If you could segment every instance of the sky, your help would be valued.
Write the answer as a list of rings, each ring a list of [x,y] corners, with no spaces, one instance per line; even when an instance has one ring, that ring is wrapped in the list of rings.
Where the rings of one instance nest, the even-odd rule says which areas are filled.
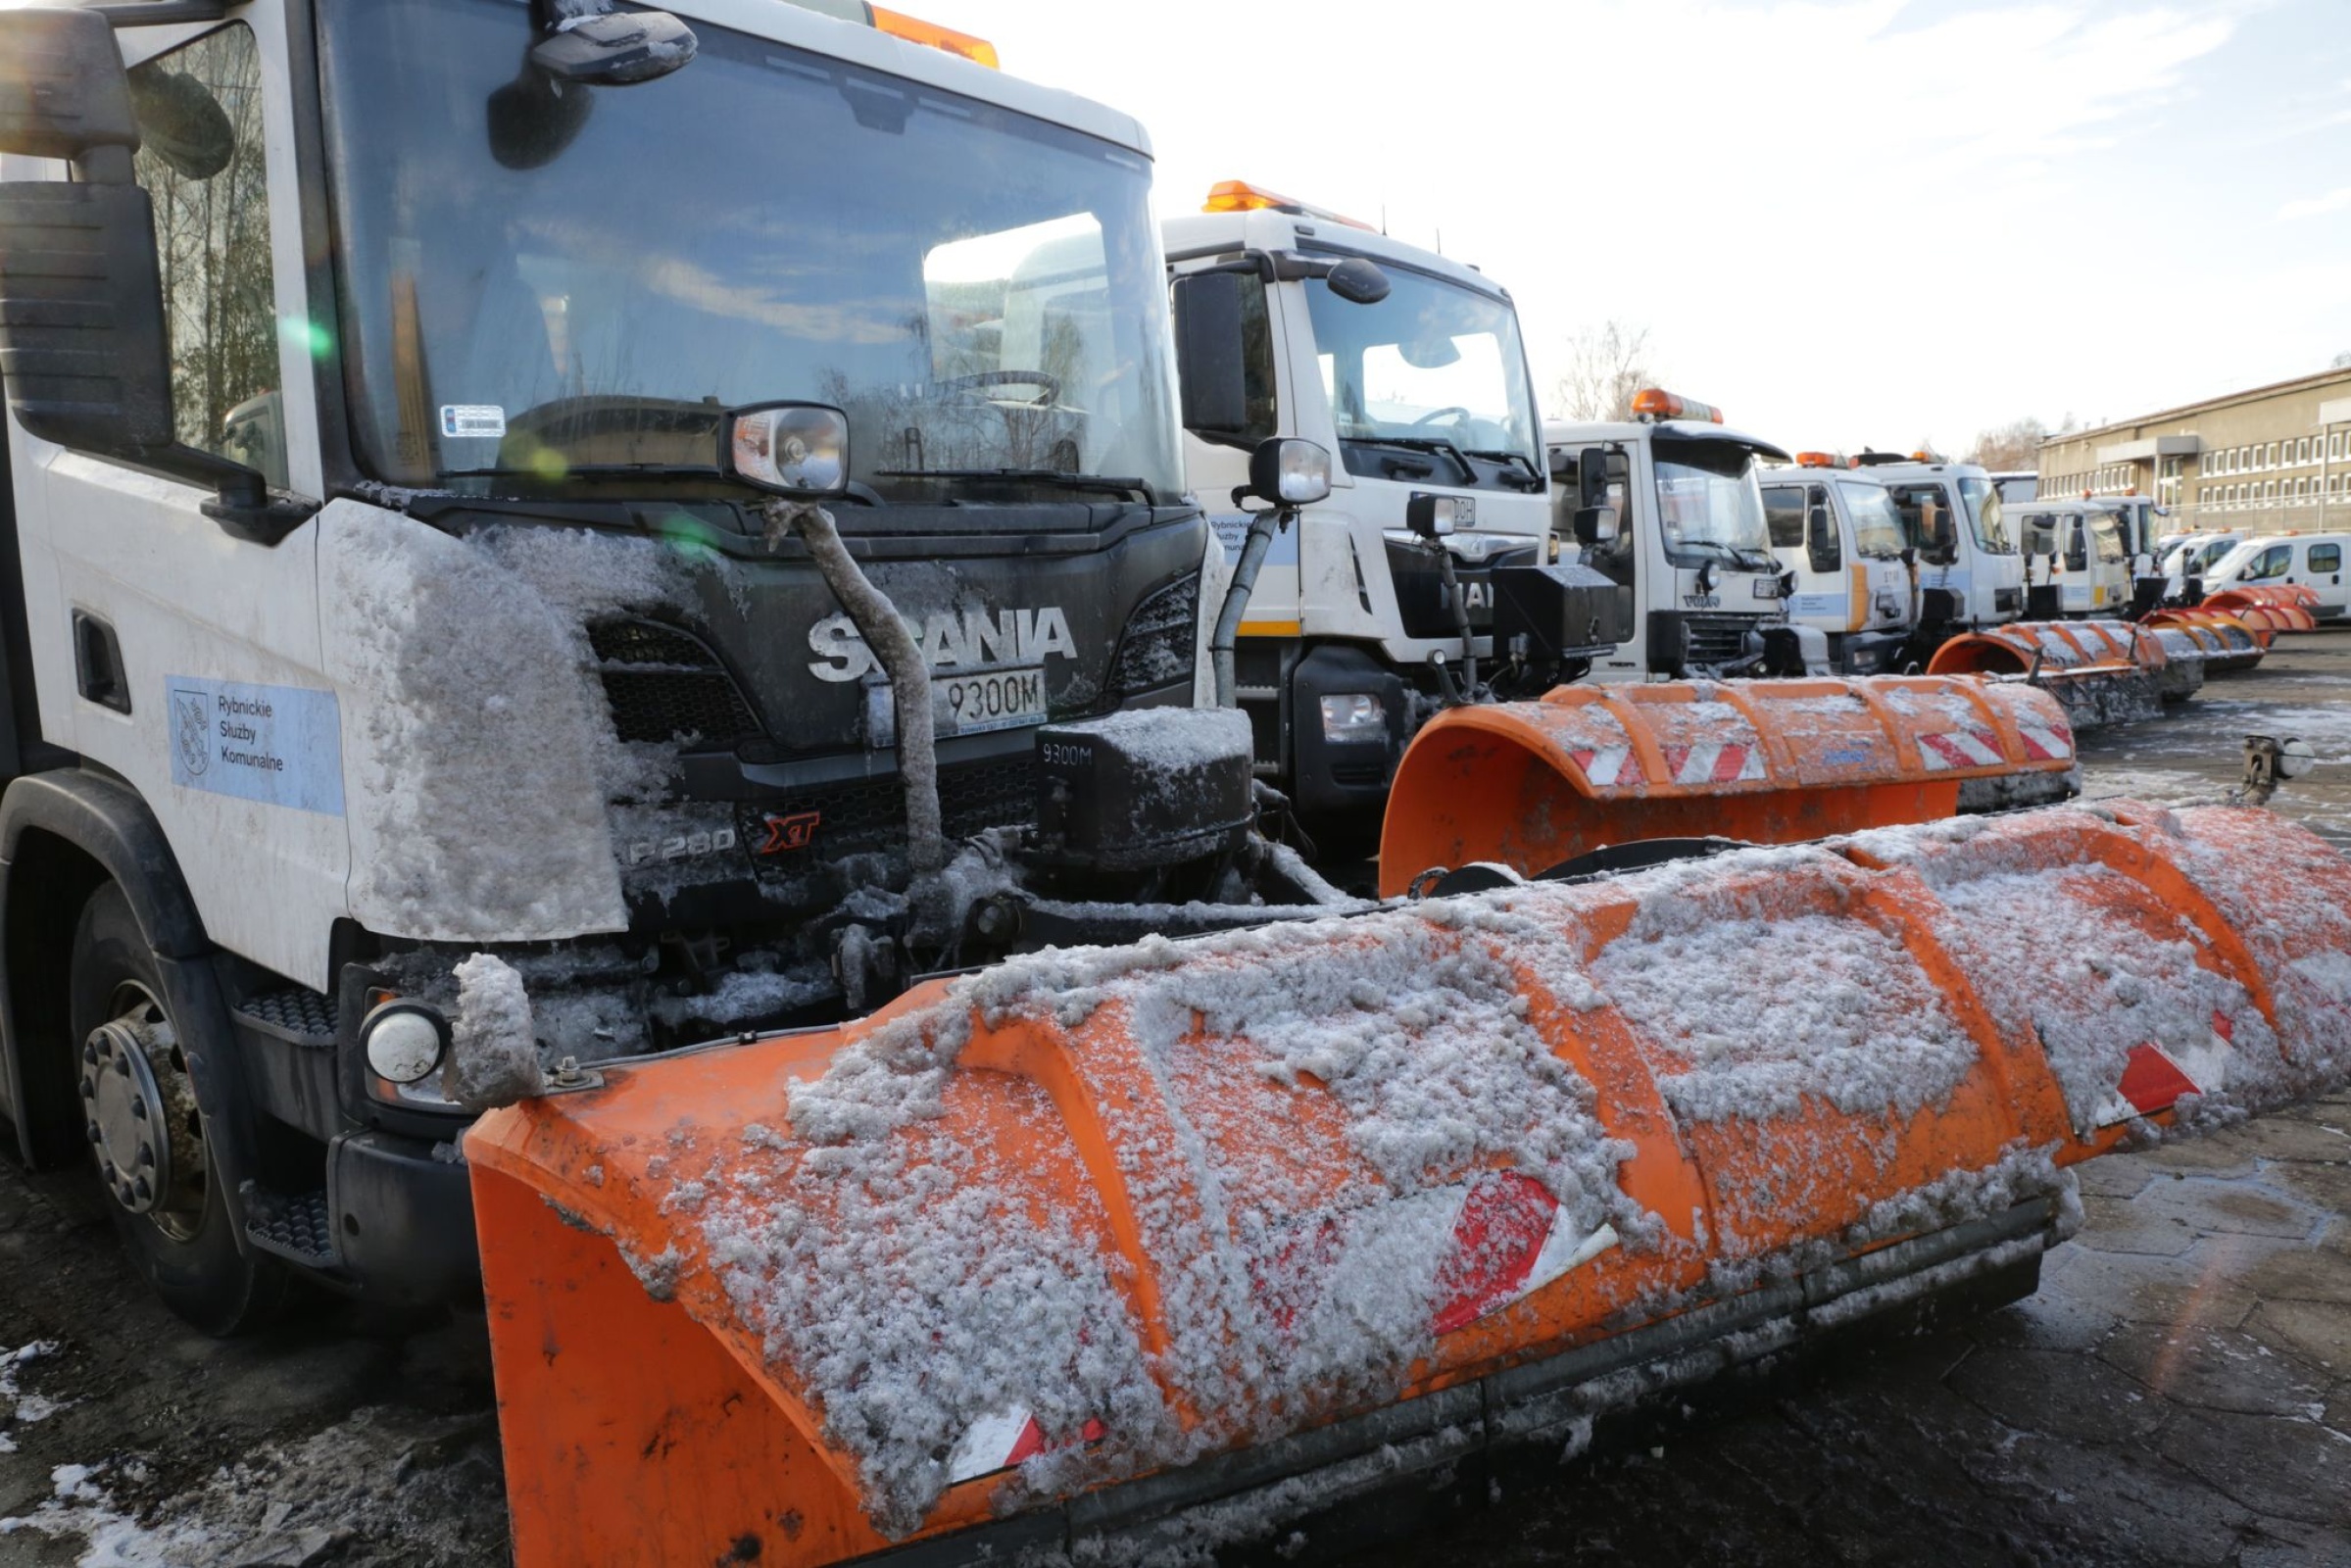
[[[1645,330],[1662,383],[1724,409],[1731,423],[1794,447],[1969,446],[1978,432],[2022,416],[2093,424],[2324,368],[2351,346],[2351,0],[1564,0],[1520,4],[1194,0],[1180,7],[1057,0],[907,0],[904,9],[994,40],[1007,72],[1097,98],[1138,117],[1153,137],[1161,215],[1193,210],[1215,180],[1239,177],[1355,217],[1482,268],[1514,293],[1545,407],[1574,338],[1612,318]]]

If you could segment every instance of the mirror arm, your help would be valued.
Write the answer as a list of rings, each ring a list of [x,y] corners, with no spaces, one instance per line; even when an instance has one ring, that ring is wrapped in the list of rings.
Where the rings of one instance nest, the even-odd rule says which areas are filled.
[[[139,455],[151,466],[173,475],[216,486],[216,497],[201,504],[200,510],[233,539],[273,548],[320,509],[320,503],[285,492],[271,492],[262,474],[249,466],[185,445]]]

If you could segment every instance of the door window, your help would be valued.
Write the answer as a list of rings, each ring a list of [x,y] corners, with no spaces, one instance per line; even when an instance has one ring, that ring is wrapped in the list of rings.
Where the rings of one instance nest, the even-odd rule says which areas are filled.
[[[2340,571],[2341,552],[2339,544],[2312,544],[2309,551],[2308,569],[2314,574],[2331,574]]]
[[[2243,580],[2254,581],[2279,577],[2286,572],[2291,563],[2292,549],[2286,545],[2278,545],[2268,549],[2241,573]]]
[[[1802,489],[1794,487],[1770,487],[1763,491],[1766,521],[1774,549],[1799,549],[1804,544],[1804,502]]]
[[[248,465],[280,488],[287,478],[264,137],[260,59],[252,31],[236,23],[132,69],[131,94],[142,136],[134,172],[152,200],[169,335],[175,434],[184,444]]]
[[[1818,573],[1833,573],[1841,570],[1841,549],[1835,516],[1824,488],[1817,486],[1810,488],[1807,520],[1808,561],[1812,570]]]

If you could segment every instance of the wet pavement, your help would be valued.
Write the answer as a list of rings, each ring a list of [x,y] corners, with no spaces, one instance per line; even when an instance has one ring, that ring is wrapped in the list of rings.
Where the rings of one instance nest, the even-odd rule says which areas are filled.
[[[1446,1530],[1393,1543],[1360,1560],[1378,1564],[2063,1564],[2351,1565],[2351,1097],[2342,1096],[2205,1140],[2094,1162],[2082,1171],[2086,1227],[2048,1258],[2035,1296],[1971,1322],[1837,1348],[1644,1422],[1640,1438],[1505,1488]],[[221,1344],[184,1330],[150,1300],[116,1250],[110,1221],[77,1172],[31,1178],[0,1162],[0,1565],[494,1568],[508,1561],[487,1361],[478,1316],[404,1331],[320,1300],[274,1336]],[[2351,631],[2297,639],[2254,674],[2221,678],[2174,716],[2083,744],[2085,793],[2182,804],[2216,797],[2237,780],[2244,734],[2299,735],[2324,761],[2275,807],[2351,851]]]

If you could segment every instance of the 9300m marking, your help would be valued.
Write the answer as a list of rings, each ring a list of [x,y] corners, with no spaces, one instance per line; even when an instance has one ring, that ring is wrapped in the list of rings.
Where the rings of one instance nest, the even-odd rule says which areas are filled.
[[[1048,715],[1042,667],[944,677],[938,680],[941,696],[955,733],[974,733],[1044,722]]]

